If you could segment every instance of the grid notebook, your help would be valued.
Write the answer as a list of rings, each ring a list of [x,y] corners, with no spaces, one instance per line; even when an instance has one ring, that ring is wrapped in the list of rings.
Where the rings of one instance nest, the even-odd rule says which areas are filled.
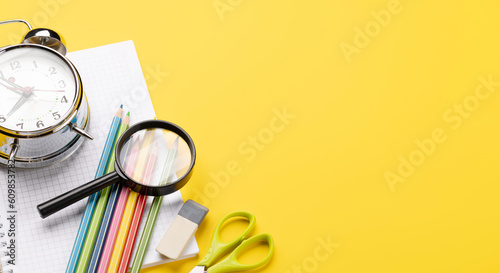
[[[80,72],[90,108],[90,126],[89,133],[96,138],[92,141],[85,140],[82,146],[69,158],[59,163],[44,168],[28,170],[16,169],[17,212],[16,253],[16,264],[12,272],[64,272],[68,261],[87,200],[87,198],[45,219],[40,218],[36,206],[45,201],[93,179],[112,119],[120,104],[124,104],[124,112],[130,111],[131,125],[143,120],[155,118],[155,114],[135,49],[132,41],[118,43],[69,53],[68,57]],[[156,246],[183,204],[180,192],[165,196],[145,259],[143,267],[164,263],[170,261],[155,251]],[[2,197],[6,198],[7,168],[0,166],[0,184]],[[194,256],[199,250],[194,238],[183,253],[182,258]],[[153,197],[149,197],[138,234],[140,237]],[[6,212],[0,205],[0,219]]]

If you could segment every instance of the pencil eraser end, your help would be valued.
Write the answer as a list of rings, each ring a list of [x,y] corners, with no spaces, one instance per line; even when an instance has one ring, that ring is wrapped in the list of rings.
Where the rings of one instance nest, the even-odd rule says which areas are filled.
[[[191,239],[208,212],[207,208],[189,199],[182,207],[178,214],[157,246],[156,251],[165,256],[171,259],[178,259]]]

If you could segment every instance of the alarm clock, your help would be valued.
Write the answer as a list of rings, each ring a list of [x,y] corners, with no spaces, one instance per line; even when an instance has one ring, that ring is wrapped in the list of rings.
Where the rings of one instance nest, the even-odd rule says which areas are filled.
[[[23,20],[8,20],[0,23],[25,23],[30,30],[24,37],[21,43],[0,48],[0,164],[7,165],[14,163],[15,167],[28,168],[42,167],[62,160],[68,157],[77,150],[85,138],[93,139],[86,131],[89,125],[89,109],[79,73],[75,67],[66,56],[66,47],[61,36],[52,30],[43,28],[32,29],[31,25]]]

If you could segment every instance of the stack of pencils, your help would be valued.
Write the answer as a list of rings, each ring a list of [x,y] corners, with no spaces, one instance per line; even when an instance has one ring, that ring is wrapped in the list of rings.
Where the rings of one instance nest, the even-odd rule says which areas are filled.
[[[148,196],[143,196],[117,183],[90,196],[84,212],[65,273],[92,273],[96,272],[103,273],[127,272],[131,259],[133,249]],[[157,147],[152,144],[154,136],[154,130],[148,130],[142,138],[131,139],[133,145],[128,145],[128,150],[124,152],[127,159],[125,165],[125,172],[134,179],[149,183],[157,157]],[[95,177],[99,177],[114,171],[115,154],[114,150],[118,139],[129,128],[130,118],[130,112],[123,117],[123,104],[118,110],[112,121]],[[153,200],[132,266],[132,272],[139,272],[158,212],[162,201],[161,197],[157,197]],[[168,152],[162,176],[166,182],[177,152],[178,141],[176,140]]]

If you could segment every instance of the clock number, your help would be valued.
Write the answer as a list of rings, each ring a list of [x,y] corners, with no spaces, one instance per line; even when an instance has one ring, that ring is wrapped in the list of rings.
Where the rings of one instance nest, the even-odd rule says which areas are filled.
[[[44,125],[42,121],[38,121],[36,124],[37,128],[43,127]]]
[[[59,112],[56,112],[52,113],[54,119],[56,120],[60,119],[61,116],[57,113]]]
[[[4,75],[2,71],[0,71],[0,75],[3,79],[4,77]]]
[[[57,74],[55,67],[50,67],[49,69],[51,76],[53,74]]]
[[[63,81],[65,80],[60,80],[59,83],[59,87],[61,88],[65,88],[66,86],[65,82]]]
[[[0,123],[2,123],[6,121],[6,118],[2,115],[0,115]]]
[[[61,100],[61,103],[68,103],[68,101],[66,97],[64,95]]]
[[[38,68],[37,63],[36,65],[36,61],[33,61],[34,67],[37,68]]]
[[[13,70],[21,68],[20,62],[18,61],[14,61],[10,63],[11,69]]]
[[[18,126],[22,129],[23,129],[23,124],[25,123],[19,123],[15,125]]]

